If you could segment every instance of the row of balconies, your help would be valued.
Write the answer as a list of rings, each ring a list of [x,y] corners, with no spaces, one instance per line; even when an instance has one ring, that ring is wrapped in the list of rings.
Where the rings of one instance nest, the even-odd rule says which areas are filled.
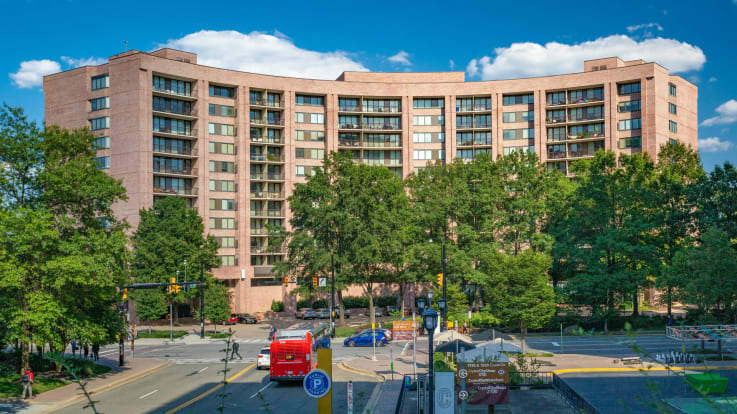
[[[264,153],[259,154],[255,154],[251,153],[250,158],[252,161],[275,162],[284,162],[284,156],[283,154],[279,155],[271,154],[262,154]]]
[[[251,118],[250,123],[254,125],[258,125],[279,126],[284,126],[284,119],[282,118],[277,119],[273,118]]]
[[[280,173],[256,173],[252,172],[250,175],[250,179],[253,180],[284,180],[284,175]]]
[[[396,107],[367,107],[363,108],[360,106],[349,106],[343,105],[338,107],[338,112],[353,112],[376,113],[401,113],[400,108]]]
[[[574,105],[584,104],[591,103],[598,103],[604,101],[603,96],[595,95],[596,96],[583,98],[571,99],[564,98],[562,99],[555,99],[546,101],[546,106],[551,106]]]
[[[370,141],[350,140],[339,140],[339,147],[357,147],[380,148],[384,148],[389,147],[396,148],[401,147],[401,143],[388,141],[382,142]]]
[[[399,125],[384,123],[386,124],[362,124],[364,125],[353,123],[343,123],[339,125],[339,129],[349,129],[353,130],[356,129],[379,130],[401,130],[401,126]]]
[[[253,132],[250,136],[250,142],[255,143],[279,144],[284,144],[283,140],[279,137],[267,136],[260,134],[253,134]]]
[[[284,199],[284,194],[281,192],[256,191],[251,191],[250,194],[250,198],[253,199]]]
[[[576,122],[599,121],[604,120],[604,115],[602,114],[600,115],[592,115],[584,116],[576,118],[568,119],[564,116],[560,117],[550,117],[546,118],[546,124],[550,125],[553,124],[565,123],[567,122],[571,123]]]
[[[284,216],[281,209],[275,210],[277,209],[260,209],[262,210],[250,209],[250,216],[256,218],[260,217],[267,218],[283,218]]]

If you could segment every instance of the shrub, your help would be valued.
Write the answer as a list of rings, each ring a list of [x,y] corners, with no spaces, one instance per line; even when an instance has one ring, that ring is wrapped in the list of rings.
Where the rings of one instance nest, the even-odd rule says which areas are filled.
[[[304,299],[297,301],[296,305],[297,309],[304,308],[310,308],[311,306],[311,301],[308,299]]]
[[[312,306],[310,306],[314,309],[327,308],[329,308],[328,301],[325,299],[322,299],[312,302]]]
[[[272,300],[271,309],[271,311],[276,312],[283,312],[284,310],[284,303],[281,301]]]

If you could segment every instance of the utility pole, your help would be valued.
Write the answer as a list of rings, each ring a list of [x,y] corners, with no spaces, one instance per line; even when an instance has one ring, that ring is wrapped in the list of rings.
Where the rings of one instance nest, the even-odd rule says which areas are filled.
[[[204,282],[204,269],[203,260],[204,259],[200,258],[200,266],[201,270],[200,279],[200,311],[201,333],[201,339],[204,339]]]
[[[442,245],[442,272],[443,276],[442,281],[442,289],[443,299],[447,304],[446,289],[447,280],[446,275],[446,252],[445,243],[446,235],[444,230]],[[447,327],[447,314],[446,309],[442,309],[442,322],[441,331],[445,331]]]
[[[335,255],[331,254],[331,269],[332,273],[331,288],[331,299],[330,320],[331,334],[331,338],[335,338],[335,327],[334,329],[335,321],[335,273],[334,260],[334,256]]]

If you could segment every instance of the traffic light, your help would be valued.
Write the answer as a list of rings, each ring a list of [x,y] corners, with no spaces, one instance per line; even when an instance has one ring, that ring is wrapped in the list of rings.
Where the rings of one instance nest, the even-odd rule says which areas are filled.
[[[317,277],[313,277],[312,280],[312,284],[313,288],[317,288],[318,284],[318,279]]]
[[[288,277],[285,277],[284,279],[284,283],[283,283],[285,287],[288,287],[288,281],[289,281]]]
[[[438,280],[438,284],[439,286],[443,286],[444,281],[444,277],[443,273],[439,273],[438,275],[437,273]]]
[[[169,286],[168,287],[168,292],[169,294],[173,294],[178,293],[178,286],[174,285],[176,283],[176,279],[175,277],[171,277],[170,280],[171,285]]]
[[[127,289],[125,289],[124,288],[123,293],[122,299],[125,300],[127,299]]]

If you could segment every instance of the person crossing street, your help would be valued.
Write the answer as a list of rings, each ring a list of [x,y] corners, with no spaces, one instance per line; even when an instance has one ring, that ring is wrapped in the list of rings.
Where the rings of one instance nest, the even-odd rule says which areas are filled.
[[[236,339],[233,339],[232,342],[232,347],[231,360],[234,360],[236,354],[238,356],[241,361],[243,359],[241,355],[239,353],[239,343],[234,340]]]

